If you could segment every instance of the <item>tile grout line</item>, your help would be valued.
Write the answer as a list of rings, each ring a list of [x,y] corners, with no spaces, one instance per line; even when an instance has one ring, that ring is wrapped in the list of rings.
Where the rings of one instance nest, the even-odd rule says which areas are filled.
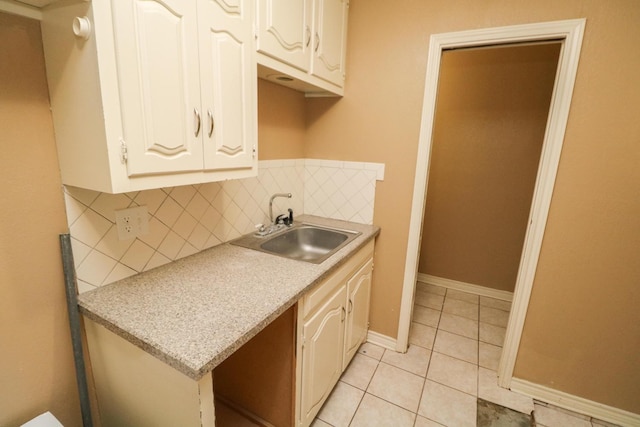
[[[433,359],[433,355],[434,351],[433,347],[435,347],[435,340],[437,336],[437,332],[439,328],[442,315],[442,307],[438,315],[438,320],[436,324],[436,336],[434,336],[434,341],[430,350],[429,356],[429,360],[426,368],[425,375],[420,394],[418,401],[418,408],[416,409],[414,421],[414,427],[416,426],[418,419],[420,407],[425,390],[426,384],[427,379],[428,381],[429,369]],[[444,304],[444,297],[443,299],[443,306]]]
[[[446,332],[457,336],[475,341],[476,345],[476,379],[475,395],[440,382],[436,380],[429,380],[429,371],[432,367],[434,353],[436,353],[444,355],[466,363],[471,363],[467,360],[461,359],[434,350],[439,331],[446,331],[441,329],[445,303],[447,299],[472,303],[469,301],[449,294],[449,290],[445,288],[443,296],[432,292],[428,292],[429,294],[441,296],[442,302],[438,309],[420,304],[416,304],[437,312],[437,317],[433,316],[430,324],[415,322],[415,323],[432,328],[435,332],[431,348],[418,344],[410,343],[410,346],[415,346],[429,351],[429,359],[426,365],[426,370],[424,375],[421,379],[422,388],[419,393],[418,400],[418,405],[415,411],[410,410],[398,404],[376,395],[369,391],[374,378],[382,363],[386,365],[400,370],[407,373],[419,376],[409,368],[397,366],[391,362],[383,361],[384,357],[387,353],[388,349],[384,349],[379,358],[373,357],[365,353],[359,354],[375,361],[375,367],[364,388],[363,393],[349,420],[347,425],[351,426],[356,418],[356,416],[363,407],[363,400],[368,393],[371,397],[387,403],[405,411],[413,416],[413,427],[417,426],[420,408],[425,392],[425,387],[428,380],[448,388],[458,391],[474,398],[477,404],[479,398],[480,386],[480,327],[481,325],[480,318],[482,307],[479,297],[475,303],[476,304],[477,322],[476,328],[477,335],[475,339],[471,338],[467,335],[462,335],[455,332]],[[475,319],[450,313],[451,315],[471,320]],[[489,308],[504,311],[500,308],[486,306]],[[425,419],[434,422],[430,417]],[[496,344],[486,343],[492,345]]]

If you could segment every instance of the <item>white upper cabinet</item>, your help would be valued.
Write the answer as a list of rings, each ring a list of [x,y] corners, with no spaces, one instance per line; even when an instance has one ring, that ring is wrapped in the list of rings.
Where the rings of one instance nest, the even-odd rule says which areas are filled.
[[[296,414],[297,426],[305,427],[310,425],[342,374],[367,336],[373,263],[374,241],[371,240],[345,263],[307,293],[299,303],[298,314],[298,324],[299,336],[296,363],[296,371],[298,376]]]
[[[312,74],[323,79],[342,87],[344,86],[345,72],[346,38],[348,0],[316,0],[314,15],[314,40]]]
[[[259,77],[314,95],[343,95],[344,91],[348,5],[348,0],[258,0],[258,28],[257,37]]]
[[[127,173],[132,176],[144,174],[201,170],[203,166],[203,147],[195,112],[201,110],[197,18],[196,3],[177,0],[162,2],[120,0],[113,3],[113,21],[116,52],[117,82],[119,90],[122,115],[122,138],[127,150]]]
[[[225,169],[251,168],[257,159],[257,85],[256,58],[254,36],[254,1],[244,0],[200,0],[198,13],[200,33],[200,65],[202,108],[202,124],[205,141],[204,146],[204,166],[206,170]]]
[[[253,36],[254,4],[252,0],[94,0],[90,3],[71,4],[43,11],[43,36],[55,131],[63,184],[114,193],[253,176],[257,175],[257,95],[255,45]],[[73,35],[72,29],[81,18],[92,26],[87,39]]]
[[[312,0],[258,0],[258,32],[257,45],[258,51],[304,71],[309,71],[311,59],[312,21],[313,15]]]

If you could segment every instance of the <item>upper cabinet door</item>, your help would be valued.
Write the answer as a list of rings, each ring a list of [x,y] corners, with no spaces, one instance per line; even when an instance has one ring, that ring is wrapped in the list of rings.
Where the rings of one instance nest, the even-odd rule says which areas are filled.
[[[312,74],[342,87],[344,85],[345,71],[346,36],[347,28],[348,0],[316,0],[314,25],[315,31],[313,38],[313,57]]]
[[[312,33],[312,0],[258,0],[258,51],[278,59],[290,65],[308,72],[310,68]]]
[[[196,4],[192,1],[170,0],[119,0],[112,2],[117,71],[123,126],[123,138],[128,156],[127,171],[130,176],[197,170],[201,170],[203,164],[202,141],[200,137],[202,122],[200,92]]]
[[[249,168],[256,162],[257,120],[257,84],[256,57],[253,30],[253,0],[198,0],[200,56],[204,150],[204,169],[226,169]]]

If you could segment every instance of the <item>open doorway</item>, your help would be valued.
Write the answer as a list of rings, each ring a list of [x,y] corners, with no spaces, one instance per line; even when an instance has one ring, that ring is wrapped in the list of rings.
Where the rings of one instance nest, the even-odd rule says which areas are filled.
[[[446,50],[442,53],[430,163],[418,272],[419,281],[511,301],[516,281],[539,164],[561,46],[559,41]]]
[[[518,347],[521,336],[547,218],[563,141],[577,67],[585,20],[575,20],[513,26],[433,35],[430,40],[422,118],[422,123],[417,160],[405,270],[398,336],[395,349],[405,351],[407,347],[418,267],[422,227],[430,165],[436,109],[437,92],[442,53],[450,49],[493,46],[517,43],[558,42],[561,46],[556,77],[538,167],[520,262],[518,267],[512,308],[508,323],[502,356],[498,373],[500,386],[508,387],[511,381]]]

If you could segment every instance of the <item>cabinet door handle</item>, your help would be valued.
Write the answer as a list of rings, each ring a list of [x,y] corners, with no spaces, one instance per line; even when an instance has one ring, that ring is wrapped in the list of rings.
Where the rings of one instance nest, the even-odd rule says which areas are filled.
[[[307,40],[305,44],[305,47],[309,47],[311,39],[311,32],[309,27],[307,24],[306,29],[306,36]]]
[[[200,132],[201,126],[201,118],[200,113],[197,108],[194,108],[194,123],[195,131],[194,133],[196,137],[198,137]]]
[[[349,306],[348,313],[350,314],[353,310],[353,302],[350,298],[349,301]]]
[[[316,43],[314,51],[317,52],[319,48],[320,42],[319,34],[316,31],[315,35]]]
[[[213,133],[214,129],[214,120],[213,115],[210,109],[207,112],[208,117],[209,121],[209,127],[208,136],[211,137]]]
[[[346,318],[346,311],[344,306],[342,307],[341,308],[342,313],[341,322],[344,322]]]

